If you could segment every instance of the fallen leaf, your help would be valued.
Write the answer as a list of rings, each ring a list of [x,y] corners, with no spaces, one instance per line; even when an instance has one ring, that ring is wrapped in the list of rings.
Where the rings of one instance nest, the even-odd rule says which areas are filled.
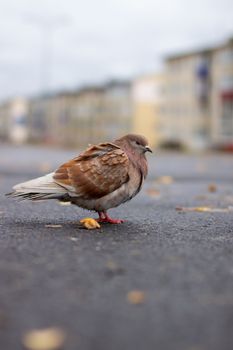
[[[217,186],[214,184],[209,184],[208,189],[209,192],[216,192],[217,190]]]
[[[59,224],[48,224],[44,226],[47,228],[60,228],[63,226]]]
[[[176,207],[176,210],[179,211],[193,211],[202,212],[206,212],[210,211],[210,208],[208,207]]]
[[[95,219],[91,218],[85,218],[79,221],[81,222],[79,223],[83,224],[81,225],[87,229],[93,229],[100,228],[100,225]]]
[[[136,305],[144,303],[145,299],[145,292],[138,290],[133,290],[129,292],[128,291],[127,298],[128,302],[132,304],[136,304]]]
[[[22,338],[22,342],[25,347],[30,350],[56,350],[61,349],[64,343],[65,339],[65,335],[64,331],[58,328],[46,328],[48,329],[33,330],[25,333]]]
[[[158,197],[160,195],[160,191],[152,188],[146,190],[146,194],[152,197]]]
[[[159,182],[157,183],[168,185],[174,182],[174,180],[172,176],[165,175],[160,177],[158,178],[157,178],[156,182]]]
[[[194,211],[199,212],[228,212],[233,211],[233,209],[231,207],[223,208],[218,208],[202,207],[176,207],[176,210],[179,211],[190,212]]]
[[[78,241],[78,238],[72,237],[68,238],[72,241]]]
[[[71,202],[69,202],[59,201],[59,203],[58,201],[59,205],[63,206],[67,206],[71,205]]]
[[[207,212],[211,211],[211,208],[207,207],[195,207],[194,210],[198,212]]]

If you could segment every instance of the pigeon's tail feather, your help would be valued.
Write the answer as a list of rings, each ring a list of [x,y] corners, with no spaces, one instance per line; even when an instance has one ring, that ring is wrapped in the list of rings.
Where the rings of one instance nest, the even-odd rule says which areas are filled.
[[[45,193],[31,192],[25,193],[27,192],[17,192],[16,191],[6,194],[7,197],[12,197],[22,201],[25,200],[39,201],[43,200],[52,199],[58,199],[64,201],[66,197],[65,195],[60,194],[56,193],[58,194]]]
[[[61,186],[54,182],[53,176],[55,174],[53,173],[40,177],[23,183],[18,184],[13,187],[13,191],[6,195],[23,200],[29,199],[30,200],[36,201],[48,199],[64,199],[67,195],[67,191]]]

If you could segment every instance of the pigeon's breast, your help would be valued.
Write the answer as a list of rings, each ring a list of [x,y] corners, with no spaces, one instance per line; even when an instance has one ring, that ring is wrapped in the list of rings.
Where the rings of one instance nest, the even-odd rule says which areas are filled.
[[[138,171],[134,171],[132,172],[128,182],[125,183],[120,187],[114,191],[98,199],[84,199],[79,197],[72,198],[72,202],[77,205],[88,210],[103,211],[116,207],[125,202],[133,198],[140,190],[142,185],[143,179],[143,175]]]

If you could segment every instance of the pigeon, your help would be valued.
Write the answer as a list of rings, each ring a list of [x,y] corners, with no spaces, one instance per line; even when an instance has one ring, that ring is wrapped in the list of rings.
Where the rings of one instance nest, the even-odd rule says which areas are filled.
[[[141,135],[132,134],[128,134],[113,141],[90,146],[82,153],[73,159],[63,164],[55,171],[44,176],[36,178],[26,182],[15,185],[12,192],[7,194],[17,198],[37,201],[51,199],[56,199],[62,202],[69,202],[82,208],[97,212],[99,216],[97,222],[105,222],[115,224],[124,222],[124,220],[111,218],[107,212],[108,209],[116,207],[130,200],[138,194],[147,175],[148,171],[148,166],[146,156],[146,152],[152,152],[145,137]]]

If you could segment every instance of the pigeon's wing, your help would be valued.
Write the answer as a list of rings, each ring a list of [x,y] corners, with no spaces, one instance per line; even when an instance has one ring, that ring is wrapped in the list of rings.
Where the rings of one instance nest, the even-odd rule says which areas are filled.
[[[64,187],[72,194],[88,199],[95,199],[100,198],[112,192],[120,187],[129,180],[128,169],[129,171],[129,160],[125,152],[119,146],[109,143],[105,143],[93,146],[92,146],[79,156],[60,166],[56,171],[53,178],[56,183]]]

